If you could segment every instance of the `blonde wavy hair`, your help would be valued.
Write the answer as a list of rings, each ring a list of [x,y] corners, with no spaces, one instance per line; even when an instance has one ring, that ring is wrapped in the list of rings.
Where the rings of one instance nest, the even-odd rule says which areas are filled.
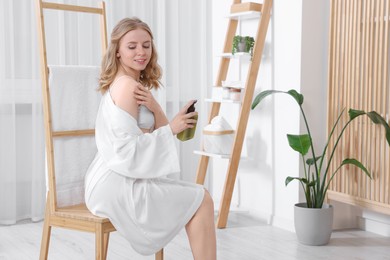
[[[118,52],[119,46],[120,41],[124,35],[130,31],[137,29],[142,29],[149,33],[151,37],[152,41],[152,51],[151,58],[148,64],[145,69],[141,71],[140,80],[141,84],[142,84],[150,89],[155,87],[156,89],[160,87],[160,79],[162,75],[161,68],[157,63],[158,57],[155,46],[153,40],[153,35],[148,25],[144,22],[138,18],[134,17],[132,18],[125,18],[120,21],[114,28],[111,34],[111,40],[107,51],[104,56],[102,60],[101,67],[101,72],[99,82],[99,87],[98,89],[102,94],[105,93],[113,81],[118,71],[120,64],[119,59],[116,54]]]

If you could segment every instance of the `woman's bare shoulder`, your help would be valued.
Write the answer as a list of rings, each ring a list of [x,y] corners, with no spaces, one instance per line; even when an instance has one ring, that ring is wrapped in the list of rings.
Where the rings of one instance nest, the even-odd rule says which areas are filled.
[[[126,111],[136,118],[137,114],[138,108],[137,102],[134,96],[134,91],[139,83],[132,78],[127,76],[123,76],[119,78],[118,77],[116,82],[111,86],[110,91],[111,96],[114,103],[122,109]]]
[[[129,76],[124,75],[124,76],[117,77],[114,81],[113,85],[110,87],[110,91],[112,95],[116,95],[117,92],[120,95],[130,92],[133,92],[135,89],[138,83],[138,82]]]

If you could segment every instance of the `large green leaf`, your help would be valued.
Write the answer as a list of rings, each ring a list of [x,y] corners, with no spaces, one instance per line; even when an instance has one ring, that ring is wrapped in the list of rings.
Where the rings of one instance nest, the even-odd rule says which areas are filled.
[[[349,109],[348,113],[349,113],[350,120],[352,120],[357,117],[361,115],[364,115],[365,113],[365,111],[352,109]]]
[[[288,91],[287,94],[291,95],[297,102],[300,106],[301,104],[302,106],[304,99],[303,95],[297,92],[296,90],[292,89]]]
[[[302,105],[304,100],[304,99],[303,95],[297,92],[296,90],[292,89],[286,92],[284,91],[272,90],[267,90],[263,91],[257,95],[252,103],[251,109],[253,110],[264,98],[270,95],[277,93],[284,93],[289,95],[293,97],[299,105]]]
[[[306,178],[294,177],[288,176],[287,178],[286,176],[285,182],[285,186],[287,186],[291,181],[296,180],[297,180],[304,184],[308,184],[308,180]]]
[[[273,90],[267,90],[263,91],[256,96],[252,104],[251,108],[252,110],[266,97],[273,94],[278,93],[284,93],[283,91]]]
[[[388,143],[390,146],[390,127],[384,118],[375,111],[368,112],[366,113],[365,111],[359,110],[350,109],[348,113],[349,113],[350,120],[352,120],[358,116],[366,114],[371,120],[374,124],[381,124],[385,129],[386,134],[385,135]]]
[[[370,178],[371,178],[371,176],[369,172],[363,164],[359,161],[355,159],[351,158],[347,158],[343,160],[340,166],[340,167],[344,165],[350,164],[354,165],[364,171],[366,175]]]
[[[382,124],[384,126],[386,133],[386,138],[389,145],[390,145],[390,128],[385,119],[381,116],[375,111],[372,111],[367,113],[368,117],[372,120],[373,123],[378,124]]]
[[[300,153],[302,156],[306,155],[310,147],[311,143],[311,142],[310,138],[308,134],[300,135],[293,135],[287,134],[288,141],[291,148],[296,151]]]

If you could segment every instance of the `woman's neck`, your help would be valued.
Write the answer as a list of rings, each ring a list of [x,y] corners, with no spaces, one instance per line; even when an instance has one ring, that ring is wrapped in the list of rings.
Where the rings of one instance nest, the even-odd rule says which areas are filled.
[[[120,67],[117,74],[122,75],[126,75],[131,77],[135,80],[139,82],[140,76],[140,71],[133,70],[131,69],[127,69],[122,66],[120,66]]]

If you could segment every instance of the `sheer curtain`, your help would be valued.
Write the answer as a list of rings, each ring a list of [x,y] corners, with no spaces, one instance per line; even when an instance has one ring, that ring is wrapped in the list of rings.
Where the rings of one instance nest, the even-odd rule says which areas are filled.
[[[0,38],[0,224],[13,224],[22,219],[38,221],[43,218],[45,199],[45,179],[44,142],[38,48],[35,9],[35,1],[27,0],[2,0],[0,4]],[[137,16],[149,24],[154,34],[159,56],[159,61],[163,68],[164,76],[162,81],[165,87],[157,95],[170,119],[190,99],[201,99],[206,91],[206,87],[211,84],[210,58],[210,30],[207,24],[210,20],[210,3],[206,0],[172,0],[162,1],[146,0],[142,1],[132,0],[106,1],[108,34],[119,20],[125,17]],[[100,65],[101,56],[99,22],[95,16],[86,14],[65,13],[50,10],[45,12],[46,39],[49,64],[61,64]],[[198,158],[191,151],[199,148],[200,142],[198,129],[196,139],[185,143],[178,143],[183,173],[178,178],[194,181]],[[53,2],[91,6],[97,6],[98,0],[53,0]],[[197,128],[200,129],[207,116],[205,105],[200,102],[197,108],[201,116]]]
[[[40,84],[37,63],[38,59],[37,55],[36,30],[32,12],[33,8],[33,1],[0,1],[0,33],[1,37],[0,42],[0,145],[0,224],[14,224],[18,219],[29,218],[36,220],[42,219],[45,194],[44,174],[44,154],[42,116],[40,89]]]

